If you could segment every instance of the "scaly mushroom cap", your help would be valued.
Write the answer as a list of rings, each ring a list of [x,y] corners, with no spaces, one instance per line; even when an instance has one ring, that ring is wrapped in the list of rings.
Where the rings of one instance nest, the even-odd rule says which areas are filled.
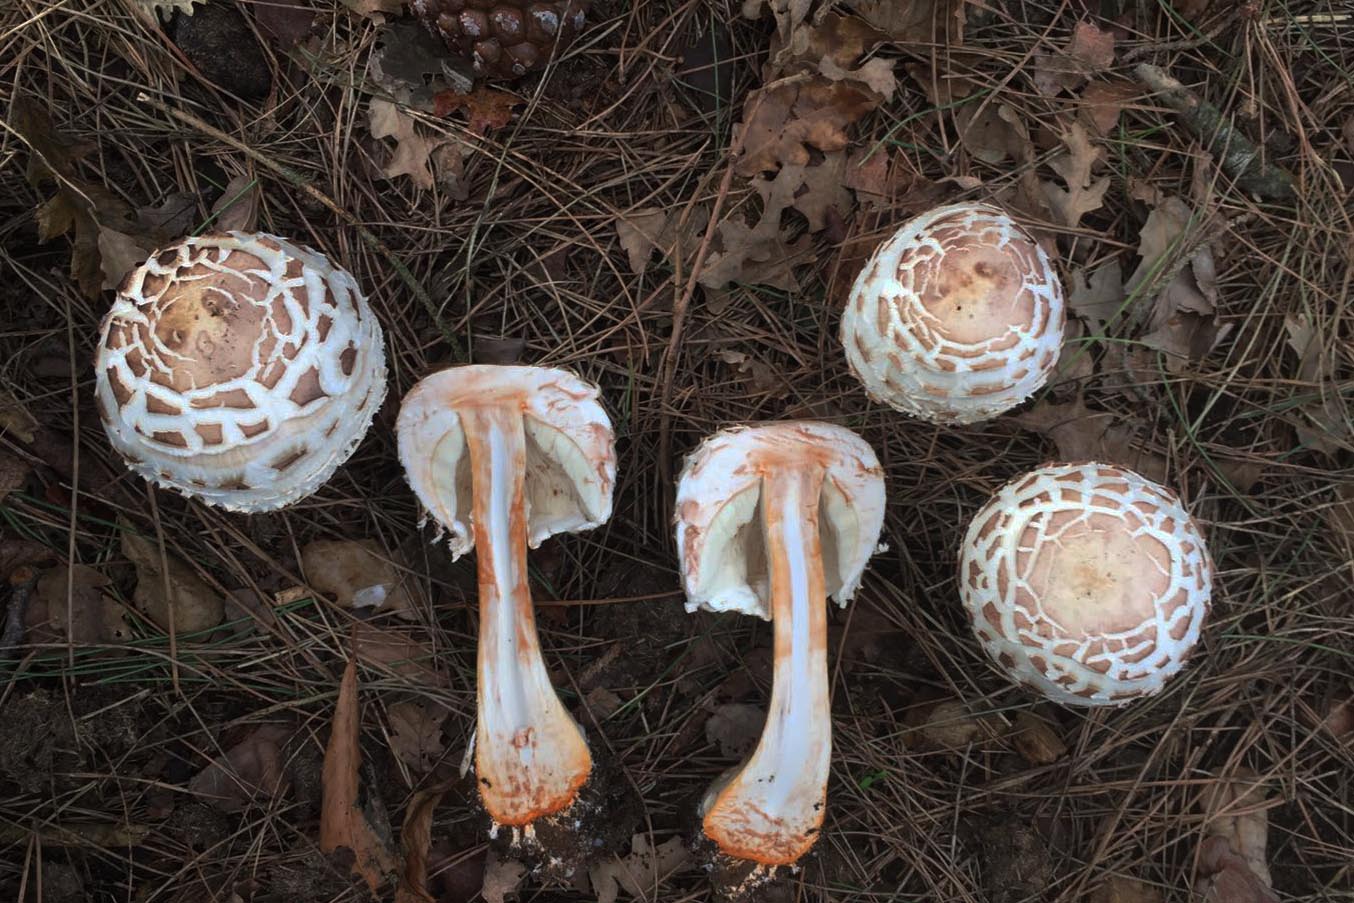
[[[929,422],[965,424],[991,418],[1019,404],[1045,384],[1058,359],[1065,326],[1064,292],[1051,262],[1040,246],[1006,214],[990,206],[960,203],[936,209],[910,220],[876,251],[855,282],[841,322],[841,338],[851,370],[874,399]]]
[[[1108,465],[1087,463],[1044,466],[1007,484],[975,515],[960,554],[960,591],[977,636],[989,655],[1014,679],[1062,703],[1081,706],[1114,705],[1159,691],[1169,677],[1179,671],[1197,640],[1209,606],[1213,565],[1198,526],[1173,493],[1133,472]]]
[[[678,485],[676,535],[688,610],[735,611],[769,619],[769,578],[765,542],[758,516],[763,474],[778,456],[789,462],[800,456],[818,460],[826,469],[821,498],[820,525],[826,592],[844,607],[859,586],[868,558],[875,552],[883,523],[885,498],[882,470],[871,446],[855,433],[834,425],[811,422],[786,422],[721,431],[703,442],[687,459]]]
[[[386,394],[382,329],[352,277],[317,252],[272,235],[231,232],[190,238],[160,251],[127,276],[102,324],[96,360],[96,394],[100,415],[112,445],[141,477],[231,510],[254,512],[280,508],[313,493],[356,448]]]
[[[410,484],[429,514],[447,530],[450,549],[457,559],[475,548],[470,526],[472,503],[470,460],[456,407],[498,400],[521,406],[527,441],[526,480],[529,544],[533,549],[553,534],[591,529],[610,519],[616,462],[610,421],[599,402],[597,387],[564,370],[530,366],[471,365],[452,368],[423,379],[405,396],[397,422],[400,458]]]

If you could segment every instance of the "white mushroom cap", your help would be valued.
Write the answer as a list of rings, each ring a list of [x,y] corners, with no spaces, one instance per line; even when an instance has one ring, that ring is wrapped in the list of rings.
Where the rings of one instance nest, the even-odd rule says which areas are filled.
[[[158,252],[127,276],[102,324],[96,360],[96,397],[109,442],[141,477],[228,509],[249,512],[277,509],[313,493],[352,454],[384,398],[386,372],[381,328],[351,275],[312,250],[272,235],[233,232],[189,238]]]
[[[1101,463],[1047,465],[1006,484],[974,517],[960,554],[960,593],[982,646],[1010,677],[1061,703],[1085,706],[1114,705],[1159,691],[1169,677],[1179,671],[1197,640],[1209,607],[1213,567],[1203,536],[1193,518],[1172,492],[1130,471]]]
[[[770,589],[765,542],[758,513],[766,459],[780,453],[790,460],[798,454],[819,460],[827,470],[822,489],[820,522],[826,591],[843,607],[855,593],[869,558],[875,553],[883,522],[885,497],[882,470],[872,448],[861,437],[844,428],[817,422],[785,422],[722,431],[704,441],[687,459],[678,485],[676,535],[688,610],[735,611],[770,619]]]
[[[935,423],[965,424],[992,418],[1022,402],[1043,386],[1056,365],[1066,327],[1063,291],[1054,267],[1042,248],[1006,214],[996,208],[977,204],[957,204],[938,208],[910,220],[877,250],[856,279],[841,322],[841,338],[850,367],[871,397],[905,413]]]
[[[447,530],[450,549],[456,558],[473,550],[471,472],[464,434],[456,408],[505,400],[521,406],[527,442],[526,481],[529,544],[533,549],[551,535],[594,528],[610,518],[616,463],[610,420],[598,400],[598,387],[565,370],[531,366],[472,365],[451,368],[422,379],[404,398],[397,423],[400,459],[410,484],[430,515]]]

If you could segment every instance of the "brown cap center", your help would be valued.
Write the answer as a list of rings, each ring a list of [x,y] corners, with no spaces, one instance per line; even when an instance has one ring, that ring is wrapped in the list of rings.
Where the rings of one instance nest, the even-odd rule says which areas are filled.
[[[948,339],[965,344],[976,344],[1002,336],[1012,329],[1029,328],[1034,320],[1036,300],[1031,292],[1023,290],[1023,271],[1034,259],[1025,259],[1016,245],[1024,242],[1017,238],[1003,247],[970,238],[966,244],[950,247],[930,261],[917,283],[920,302],[937,321],[940,330]]]

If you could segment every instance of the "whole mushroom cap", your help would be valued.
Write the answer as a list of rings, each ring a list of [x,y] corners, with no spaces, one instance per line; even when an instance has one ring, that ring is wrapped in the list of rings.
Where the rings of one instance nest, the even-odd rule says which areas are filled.
[[[1056,365],[1066,325],[1063,291],[1051,261],[1039,245],[1005,213],[987,205],[966,203],[940,207],[910,220],[876,250],[855,281],[841,323],[841,338],[850,368],[872,397],[904,413],[935,423],[967,424],[994,417],[1022,402],[1043,386]]]
[[[1199,526],[1172,492],[1131,471],[1101,463],[1045,465],[1007,484],[976,514],[960,553],[960,594],[983,648],[1010,677],[1061,703],[1083,706],[1115,705],[1155,693],[1181,668],[1198,639],[1210,602],[1213,566]]]
[[[313,493],[349,457],[365,433],[386,392],[382,329],[351,276],[314,251],[273,235],[231,232],[192,237],[159,251],[126,277],[102,323],[96,358],[96,394],[100,415],[110,442],[134,471],[150,481],[231,510],[253,512],[277,509]]]

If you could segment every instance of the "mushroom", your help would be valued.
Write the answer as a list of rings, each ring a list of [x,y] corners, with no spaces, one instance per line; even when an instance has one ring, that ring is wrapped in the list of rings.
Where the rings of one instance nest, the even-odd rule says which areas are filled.
[[[527,550],[554,534],[594,528],[610,517],[616,464],[610,421],[597,399],[598,389],[567,371],[539,367],[482,365],[450,368],[423,379],[406,395],[397,422],[399,456],[413,490],[432,517],[444,528],[454,558],[477,548],[480,621],[477,665],[478,699],[475,763],[482,804],[495,825],[528,829],[539,820],[571,809],[594,766],[582,731],[555,694],[542,657],[527,577]]]
[[[1024,401],[1045,384],[1059,357],[1065,325],[1063,291],[1054,267],[1041,247],[1004,212],[989,206],[967,203],[940,207],[908,221],[875,252],[856,279],[843,314],[840,334],[850,368],[873,398],[907,414],[935,423],[966,424],[992,418]]]
[[[1157,692],[1181,668],[1198,638],[1209,607],[1213,566],[1203,537],[1194,519],[1172,492],[1128,470],[1103,463],[1045,465],[1007,484],[975,515],[960,553],[960,594],[983,648],[1011,678],[1065,704],[1084,706],[1116,705]]]
[[[688,610],[735,611],[773,620],[774,672],[768,719],[757,746],[744,764],[719,780],[705,795],[700,812],[704,835],[727,857],[753,863],[756,881],[768,879],[777,866],[792,865],[813,846],[823,820],[831,745],[831,727],[826,655],[826,597],[832,596],[843,606],[854,595],[869,557],[875,552],[883,521],[885,494],[882,472],[872,448],[855,433],[837,426],[811,422],[786,422],[726,430],[707,439],[686,461],[677,492],[676,538]]]
[[[112,446],[141,477],[230,510],[252,513],[280,508],[312,494],[352,454],[384,398],[386,373],[381,328],[351,275],[315,251],[272,235],[231,232],[191,237],[158,252],[126,277],[102,322],[96,360],[96,396],[101,419]]]

